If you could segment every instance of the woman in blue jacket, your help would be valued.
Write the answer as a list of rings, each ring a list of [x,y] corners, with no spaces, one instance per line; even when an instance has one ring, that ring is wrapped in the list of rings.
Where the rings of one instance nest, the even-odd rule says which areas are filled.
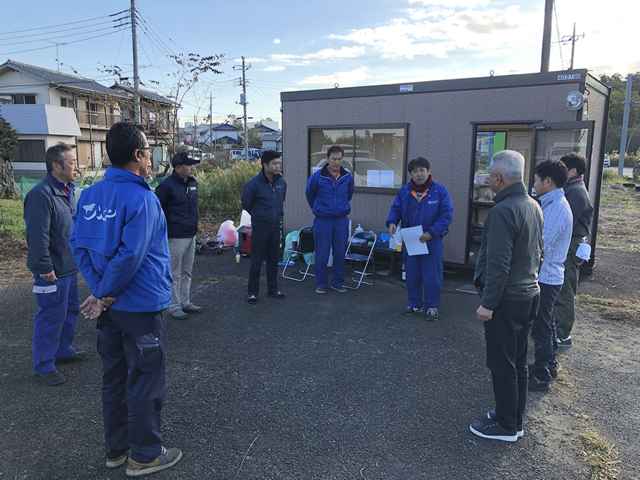
[[[441,296],[441,289],[443,278],[443,246],[442,239],[447,233],[453,218],[453,206],[447,189],[442,185],[433,181],[430,172],[430,164],[425,158],[419,157],[409,162],[408,171],[411,176],[410,182],[401,187],[393,204],[386,224],[392,236],[401,221],[402,228],[422,226],[424,233],[419,240],[427,245],[429,254],[409,256],[404,248],[403,260],[405,264],[408,299],[408,307],[404,311],[405,316],[426,311],[427,320],[437,320]]]

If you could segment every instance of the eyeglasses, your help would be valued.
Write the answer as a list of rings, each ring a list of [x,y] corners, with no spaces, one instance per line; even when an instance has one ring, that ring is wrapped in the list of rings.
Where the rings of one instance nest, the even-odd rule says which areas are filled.
[[[144,147],[137,149],[140,150],[148,150],[151,154],[153,151],[154,147],[150,147],[150,146],[148,147]]]

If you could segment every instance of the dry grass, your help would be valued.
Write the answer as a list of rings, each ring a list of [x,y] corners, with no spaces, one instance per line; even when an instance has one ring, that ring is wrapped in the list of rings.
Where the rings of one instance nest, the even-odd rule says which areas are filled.
[[[582,294],[577,296],[577,301],[582,305],[587,306],[601,314],[605,318],[611,320],[632,322],[640,325],[640,301],[627,299],[599,298],[593,297],[589,295]]]
[[[614,445],[610,445],[599,436],[585,421],[583,425],[582,433],[578,435],[577,440],[581,446],[584,459],[587,464],[587,477],[591,480],[617,480],[621,461]]]

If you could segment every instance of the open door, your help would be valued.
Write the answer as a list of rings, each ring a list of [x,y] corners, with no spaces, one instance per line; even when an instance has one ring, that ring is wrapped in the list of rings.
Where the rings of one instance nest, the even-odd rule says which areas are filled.
[[[535,196],[535,192],[532,192],[534,170],[537,165],[547,160],[558,160],[563,156],[572,152],[578,153],[584,156],[591,162],[594,125],[595,121],[581,121],[577,122],[567,122],[538,124],[534,126],[534,147],[533,154],[534,160],[533,165],[529,173],[529,193]],[[585,174],[585,184],[589,184],[588,182],[589,168]]]

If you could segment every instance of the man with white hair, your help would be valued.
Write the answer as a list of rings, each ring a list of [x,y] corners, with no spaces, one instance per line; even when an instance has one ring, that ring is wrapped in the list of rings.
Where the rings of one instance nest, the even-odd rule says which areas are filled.
[[[474,282],[483,301],[476,313],[478,318],[484,322],[487,353],[487,365],[492,374],[495,399],[495,410],[490,410],[486,421],[472,424],[470,428],[473,433],[484,438],[515,442],[523,433],[522,420],[526,404],[528,385],[527,356],[528,336],[539,305],[539,287],[537,277],[544,248],[543,237],[543,215],[540,207],[528,194],[523,182],[524,158],[519,152],[505,150],[494,155],[489,170],[489,186],[495,193],[495,206],[490,212],[485,222],[480,250],[474,278]]]

